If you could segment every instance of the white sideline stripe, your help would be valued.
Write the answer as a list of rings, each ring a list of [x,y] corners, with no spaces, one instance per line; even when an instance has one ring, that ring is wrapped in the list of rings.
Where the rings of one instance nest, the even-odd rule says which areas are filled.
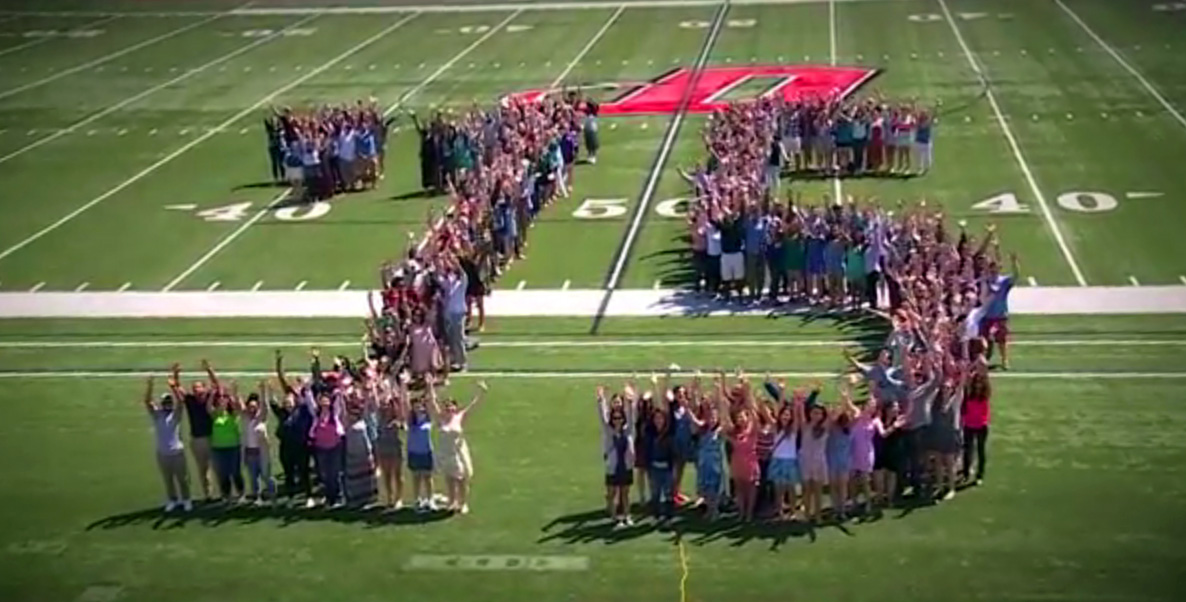
[[[222,129],[247,116],[252,114],[278,96],[292,89],[311,78],[324,71],[416,17],[420,13],[412,13],[334,58],[265,96],[251,106],[244,109],[224,121],[213,130],[209,130],[121,183],[34,234],[0,253],[1,260],[61,226],[92,207],[116,194],[185,153],[207,139],[216,135],[217,131]]]
[[[627,7],[627,4],[621,4],[602,26],[588,42],[568,64],[565,68],[553,81],[549,86],[550,90],[555,88],[562,83],[575,67],[591,50],[617,20]]]
[[[828,4],[829,10],[829,26],[830,48],[830,64],[834,67],[837,63],[837,44],[836,11],[835,0],[829,0]],[[835,203],[842,203],[842,185],[839,176],[837,175],[832,177],[834,200]]]
[[[414,87],[403,94],[391,105],[384,111],[383,116],[387,117],[401,106],[409,99],[420,92],[473,50],[505,27],[508,23],[522,14],[524,9],[520,8],[508,16],[461,51]]]
[[[279,203],[286,199],[291,192],[292,188],[287,188],[274,198],[262,209],[222,239],[196,261],[173,279],[163,288],[161,292],[169,292],[220,252],[245,231],[261,219]]]
[[[2,56],[45,43],[57,38],[49,36],[38,38],[10,48],[0,50],[0,56]],[[116,19],[120,17],[119,15],[110,15],[89,23],[79,26],[67,31],[75,31],[89,29]],[[18,18],[13,16],[12,19]]]
[[[1127,61],[1112,47],[1108,44],[1093,30],[1069,7],[1061,0],[1055,0],[1056,4],[1065,12],[1092,38],[1143,86],[1148,93],[1152,96],[1184,127],[1186,127],[1186,117],[1180,112],[1135,68]]]
[[[994,373],[993,379],[1021,380],[1138,379],[1186,379],[1186,372],[1022,372],[1010,371]],[[610,371],[564,372],[560,371],[474,371],[453,373],[450,377],[488,379],[497,378],[520,379],[591,379],[628,378],[637,376],[637,372]],[[149,376],[168,376],[165,371],[74,371],[70,370],[48,371],[0,371],[0,379],[75,378],[145,378]],[[771,372],[770,376],[778,378],[830,378],[842,376],[847,373],[831,371],[793,371],[789,372]],[[232,378],[267,377],[274,375],[274,371],[249,371],[220,370],[218,375]],[[672,372],[672,377],[689,378],[696,376],[696,372]],[[205,377],[205,372],[182,372],[181,376],[189,378]]]
[[[65,128],[59,129],[49,136],[37,140],[6,155],[0,157],[0,164],[96,121],[148,96],[163,89],[167,88],[222,62],[226,61],[263,44],[274,40],[286,31],[304,24],[317,17],[315,15],[304,18],[284,29],[275,32],[212,60],[200,66],[187,70],[178,76],[155,86],[151,87],[91,115]],[[119,136],[126,134],[127,130],[120,130]]]
[[[120,317],[124,318],[235,317],[323,317],[364,318],[368,313],[367,290],[322,290],[302,291],[308,282],[301,282],[298,290],[253,292],[242,290],[207,292],[201,290],[166,292],[137,291],[133,292],[0,292],[0,318]],[[620,316],[747,316],[758,317],[811,315],[811,311],[801,307],[736,306],[714,301],[683,290],[618,289],[606,305],[604,289],[527,289],[519,291],[508,288],[495,290],[486,302],[487,315],[500,317],[519,316],[524,317],[565,316],[569,317]],[[1186,287],[1178,284],[1162,286],[1058,287],[1017,287],[1010,295],[1011,312],[1018,315],[1186,314]]]
[[[201,20],[122,49],[75,66],[55,73],[49,76],[8,90],[0,91],[0,99],[6,98],[19,93],[57,80],[67,76],[107,62],[140,49],[181,34],[187,31],[203,26],[229,13],[230,11],[216,14]]]
[[[617,257],[605,288],[610,294],[617,289],[621,275],[640,228],[642,220],[646,214],[673,146],[686,114],[686,107],[680,106],[672,117],[673,121],[667,129],[654,165],[645,183],[639,203],[629,227],[620,252]],[[726,3],[718,12],[699,55],[692,66],[694,80],[697,72],[703,68],[719,34],[725,15],[729,9]]]
[[[1016,160],[1030,188],[1041,207],[1043,216],[1075,278],[1080,286],[1088,286],[1087,282],[1065,239],[1044,195],[1040,189],[1013,133],[1006,121],[990,85],[987,74],[983,71],[960,31],[948,7],[946,0],[939,0],[940,7],[970,66],[983,82],[986,96]]]
[[[643,348],[660,347],[723,348],[747,347],[764,348],[840,348],[861,346],[862,342],[854,340],[666,340],[662,339],[636,340],[625,339],[613,340],[589,339],[591,340],[481,341],[481,348]],[[165,341],[155,340],[128,341],[6,341],[0,340],[0,349],[51,349],[192,348],[349,348],[358,346],[358,340],[296,340],[204,341],[182,340]],[[1185,347],[1186,339],[1160,340],[1136,339],[1068,339],[1059,340],[1021,339],[1008,342],[1011,347]]]

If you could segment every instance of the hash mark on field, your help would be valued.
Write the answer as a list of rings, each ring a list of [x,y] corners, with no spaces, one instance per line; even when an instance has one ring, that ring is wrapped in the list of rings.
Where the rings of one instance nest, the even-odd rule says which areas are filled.
[[[29,292],[33,293],[37,292],[43,288],[46,284],[44,281],[42,281],[33,286],[29,291]]]
[[[1180,281],[1183,285],[1186,285],[1186,275],[1180,275],[1179,277]]]
[[[117,132],[118,137],[119,136],[123,136],[127,134],[128,130],[125,128],[121,129]]]
[[[296,291],[300,291],[304,289],[307,284],[307,281],[302,280],[296,285],[295,289]]]
[[[344,280],[338,288],[339,291],[344,291],[348,289],[350,284],[350,280]]]
[[[526,285],[526,281],[524,280],[520,280],[516,287],[516,290],[522,290],[524,289]]]
[[[263,284],[263,280],[259,280],[252,286],[250,290],[253,292],[255,292],[259,291]]]
[[[190,130],[187,128],[183,128],[179,133],[179,135],[184,136],[188,134]]]
[[[74,289],[74,292],[81,292],[85,290],[89,285],[89,282],[84,282],[80,284]]]
[[[1140,283],[1135,276],[1130,275],[1128,278],[1129,281],[1132,286],[1140,286]]]
[[[244,135],[248,133],[249,129],[247,128],[242,128],[238,131],[240,135]]]
[[[1028,283],[1029,285],[1034,287],[1038,286],[1038,283],[1035,277],[1031,276],[1029,277],[1028,278]]]
[[[89,130],[88,130],[86,134],[89,138],[89,136],[94,136],[97,132],[97,130],[93,129]]]
[[[220,281],[216,281],[212,283],[211,283],[206,290],[209,291],[213,291],[217,290],[220,286]]]
[[[662,283],[661,279],[656,279],[653,284],[653,290],[659,290],[661,287]]]
[[[269,72],[274,72],[278,69],[274,65],[269,67]]]
[[[571,284],[570,280],[566,279],[562,284],[561,289],[563,291],[567,291],[569,288]],[[1186,282],[1186,277],[1183,277],[1183,280],[1185,284]]]
[[[149,134],[150,136],[155,135],[157,134],[158,130],[154,128],[149,131]]]
[[[124,282],[117,290],[117,292],[123,292],[128,290],[131,286],[131,282]]]

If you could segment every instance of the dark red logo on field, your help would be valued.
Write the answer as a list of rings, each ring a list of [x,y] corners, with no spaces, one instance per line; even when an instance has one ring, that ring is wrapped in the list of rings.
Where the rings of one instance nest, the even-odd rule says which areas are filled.
[[[731,96],[746,85],[764,83],[765,87],[755,91],[757,97],[780,97],[788,101],[810,98],[844,98],[878,73],[873,69],[853,67],[809,66],[741,66],[737,67],[711,67],[703,69],[692,91],[687,111],[691,113],[707,113],[725,106],[732,100]],[[623,90],[622,94],[600,105],[601,115],[654,114],[672,113],[678,109],[684,93],[693,80],[693,69],[679,68],[648,82],[631,84],[611,83],[585,87],[597,89]],[[510,98],[537,102],[556,90],[537,89],[510,94]]]

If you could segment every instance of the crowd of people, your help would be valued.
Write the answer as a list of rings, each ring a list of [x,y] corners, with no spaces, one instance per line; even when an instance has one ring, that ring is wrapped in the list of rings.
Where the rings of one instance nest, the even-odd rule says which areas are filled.
[[[413,117],[419,136],[422,183],[425,190],[443,189],[450,197],[449,207],[440,215],[429,215],[427,236],[419,242],[410,242],[403,260],[382,266],[380,302],[373,301],[368,335],[375,355],[397,364],[408,364],[414,377],[465,369],[467,358],[466,331],[485,328],[484,299],[498,275],[514,260],[525,258],[529,231],[540,211],[558,197],[569,197],[583,140],[586,161],[594,163],[599,147],[597,105],[574,94],[550,97],[538,103],[514,99],[488,110],[473,109],[463,114],[437,113],[426,124]]]
[[[209,380],[183,384],[176,364],[168,381],[168,393],[154,399],[154,378],[147,380],[144,403],[154,426],[157,459],[167,496],[165,512],[193,510],[193,498],[180,426],[188,421],[188,446],[196,466],[198,484],[205,501],[268,504],[281,501],[308,506],[402,509],[404,496],[404,462],[411,476],[415,509],[419,512],[442,510],[464,514],[469,513],[469,486],[475,471],[464,432],[466,418],[480,402],[487,386],[481,381],[474,397],[466,404],[437,396],[435,376],[426,376],[422,393],[410,393],[407,372],[387,373],[379,359],[367,358],[358,366],[343,357],[336,357],[332,367],[323,371],[318,350],[313,350],[309,377],[288,378],[280,351],[275,352],[275,387],[266,379],[244,397],[236,382],[221,381],[209,363],[202,361]],[[284,482],[278,487],[271,468],[274,453],[279,458]],[[441,497],[434,486],[437,472],[444,479],[446,493]],[[320,496],[314,496],[314,468]]]
[[[359,101],[352,105],[327,105],[295,110],[291,108],[275,109],[264,119],[273,182],[286,184],[293,189],[292,197],[303,202],[326,200],[340,194],[374,187],[383,176],[386,141],[394,118],[386,117],[373,99],[367,102]]]
[[[932,111],[915,108],[912,104],[892,105],[875,98],[849,103],[809,100],[793,103],[765,97],[757,101],[736,103],[714,113],[706,126],[707,161],[691,170],[679,171],[695,190],[687,215],[695,288],[726,297],[745,297],[752,301],[785,299],[854,308],[864,303],[876,306],[880,280],[903,259],[894,245],[917,228],[920,219],[926,219],[925,202],[916,210],[903,208],[898,215],[871,204],[859,205],[852,199],[825,199],[815,207],[790,194],[784,203],[780,198],[781,181],[788,171],[816,170],[837,175],[866,173],[901,174],[930,169],[934,118]]]

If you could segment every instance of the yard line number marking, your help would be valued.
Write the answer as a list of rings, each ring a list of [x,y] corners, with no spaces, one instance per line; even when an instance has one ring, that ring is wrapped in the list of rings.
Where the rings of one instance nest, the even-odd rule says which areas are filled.
[[[1056,196],[1056,204],[1063,209],[1080,213],[1101,213],[1113,211],[1119,207],[1119,202],[1115,195],[1098,191],[1067,191]],[[596,220],[618,218],[626,215],[628,198],[587,198],[572,212],[572,216],[581,219]],[[1022,202],[1014,192],[1004,192],[973,204],[970,208],[993,214],[1029,214],[1031,209],[1029,205]],[[686,217],[691,199],[687,197],[675,197],[658,202],[654,207],[654,213],[663,218],[674,219],[682,219]]]
[[[282,221],[309,221],[323,217],[330,212],[332,206],[330,202],[317,201],[310,204],[292,205],[278,208],[270,209],[276,219]],[[208,222],[239,222],[248,217],[249,210],[253,207],[253,202],[242,202],[200,210],[196,210],[194,214]]]

